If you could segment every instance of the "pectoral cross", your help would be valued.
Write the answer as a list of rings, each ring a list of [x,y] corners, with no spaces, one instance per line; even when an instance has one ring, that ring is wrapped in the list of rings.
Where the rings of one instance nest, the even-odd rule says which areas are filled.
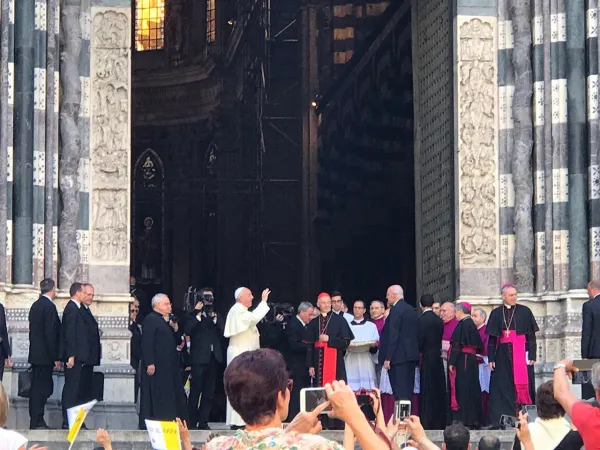
[[[508,330],[505,330],[505,336],[508,338],[510,335],[510,330],[506,329]]]

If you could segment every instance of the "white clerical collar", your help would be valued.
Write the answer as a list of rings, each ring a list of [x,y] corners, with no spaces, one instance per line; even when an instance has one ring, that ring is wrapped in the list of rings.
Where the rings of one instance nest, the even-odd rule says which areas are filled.
[[[477,327],[478,330],[482,328],[485,324],[484,322],[483,324]]]
[[[423,311],[423,315],[425,312],[432,311],[433,311],[432,308],[425,308]]]
[[[74,299],[71,299],[71,301],[75,303],[78,308],[82,307],[81,306],[81,302],[78,301]]]
[[[300,317],[298,314],[296,317],[300,322],[302,325],[302,326],[306,326],[306,325]]]
[[[364,316],[362,319],[357,319],[353,317],[352,321],[358,324],[359,324],[365,321],[365,320]]]
[[[52,302],[54,301],[48,296],[44,294],[41,295],[46,298]]]
[[[506,309],[510,309],[514,306],[512,305],[509,305],[505,303],[503,303],[504,307],[508,308]],[[513,305],[515,306],[517,305]]]

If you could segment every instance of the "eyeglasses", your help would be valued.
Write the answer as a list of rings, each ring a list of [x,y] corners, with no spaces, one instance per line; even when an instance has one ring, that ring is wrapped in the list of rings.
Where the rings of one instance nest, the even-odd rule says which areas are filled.
[[[294,380],[293,379],[289,379],[287,383],[286,388],[291,392],[293,389],[294,384]]]

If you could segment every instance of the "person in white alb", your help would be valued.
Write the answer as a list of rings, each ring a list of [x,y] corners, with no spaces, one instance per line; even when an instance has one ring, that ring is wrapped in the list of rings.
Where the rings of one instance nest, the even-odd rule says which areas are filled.
[[[373,360],[371,354],[376,352],[379,339],[379,334],[376,326],[372,321],[367,321],[364,317],[366,310],[365,303],[361,300],[356,300],[353,305],[353,319],[350,323],[350,328],[355,338],[351,342],[347,350],[345,357],[345,362],[348,384],[354,392],[363,389],[373,389],[376,385],[375,365]]]
[[[227,351],[227,366],[237,356],[246,351],[256,350],[260,348],[259,333],[256,324],[265,317],[269,310],[267,302],[270,293],[270,289],[265,289],[262,293],[261,301],[257,307],[251,312],[247,309],[251,308],[253,297],[252,292],[247,287],[240,287],[234,292],[236,302],[229,311],[226,319],[224,336],[230,339]],[[226,415],[226,423],[233,428],[237,428],[246,426],[240,415],[233,409],[228,400]]]

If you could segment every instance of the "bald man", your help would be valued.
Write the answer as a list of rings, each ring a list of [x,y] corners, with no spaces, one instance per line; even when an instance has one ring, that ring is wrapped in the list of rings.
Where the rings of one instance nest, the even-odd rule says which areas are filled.
[[[403,289],[398,285],[393,285],[388,288],[386,296],[390,310],[382,333],[379,350],[379,363],[389,371],[390,383],[396,400],[412,400],[415,377],[415,368],[420,357],[418,343],[418,333],[419,327],[418,318],[414,309],[404,301]]]
[[[225,327],[224,336],[230,339],[227,351],[227,364],[229,365],[234,358],[240,354],[246,351],[256,350],[260,348],[259,332],[256,326],[266,315],[269,310],[268,301],[270,290],[266,289],[262,292],[261,301],[257,307],[250,313],[249,309],[252,305],[253,296],[251,290],[245,287],[241,287],[235,290],[234,295],[236,302],[230,310],[227,316]],[[244,427],[245,423],[239,414],[233,410],[228,400],[227,405],[226,423],[233,429]]]

